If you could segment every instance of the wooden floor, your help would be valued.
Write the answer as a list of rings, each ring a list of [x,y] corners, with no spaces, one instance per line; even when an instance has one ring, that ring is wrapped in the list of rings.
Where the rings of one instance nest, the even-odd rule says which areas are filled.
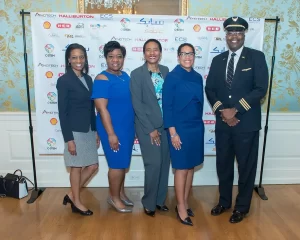
[[[192,218],[194,223],[193,227],[183,225],[178,222],[174,211],[175,201],[173,188],[169,188],[167,204],[172,210],[168,213],[157,213],[154,219],[143,213],[140,199],[143,193],[143,188],[127,188],[127,194],[136,203],[132,214],[121,214],[112,209],[106,202],[108,188],[87,188],[83,190],[82,197],[85,203],[95,214],[90,217],[85,217],[72,213],[69,204],[67,207],[62,205],[62,199],[68,189],[64,188],[49,188],[40,196],[36,202],[30,205],[26,203],[26,199],[19,200],[7,198],[0,198],[0,239],[5,240],[53,240],[73,240],[78,239],[87,240],[91,239],[100,240],[149,240],[171,240],[175,239],[188,240],[224,240],[228,239],[233,240],[237,239],[246,240],[250,239],[273,240],[295,240],[300,239],[300,185],[273,185],[264,187],[270,200],[264,202],[255,193],[253,196],[251,212],[245,220],[238,224],[231,224],[227,222],[232,212],[227,212],[218,217],[210,216],[210,210],[217,201],[218,187],[211,186],[194,187],[190,202],[197,217]],[[233,192],[236,193],[236,187]]]

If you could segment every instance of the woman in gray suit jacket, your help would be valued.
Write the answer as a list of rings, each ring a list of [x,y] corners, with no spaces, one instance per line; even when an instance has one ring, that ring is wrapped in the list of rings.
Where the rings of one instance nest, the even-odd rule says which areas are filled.
[[[142,199],[142,203],[144,207],[144,212],[150,216],[155,216],[155,210],[165,211],[169,210],[165,203],[167,193],[170,159],[167,136],[166,130],[164,129],[162,115],[162,85],[166,76],[169,71],[167,67],[158,64],[161,58],[162,52],[162,47],[159,41],[155,39],[148,39],[143,46],[144,59],[146,60],[144,64],[131,72],[131,77],[130,88],[133,106],[135,113],[135,128],[141,149],[145,170],[145,176],[144,195]]]

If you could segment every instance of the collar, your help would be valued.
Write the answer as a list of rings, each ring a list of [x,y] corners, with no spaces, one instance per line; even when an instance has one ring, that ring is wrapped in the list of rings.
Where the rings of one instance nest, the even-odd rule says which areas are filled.
[[[241,54],[243,50],[244,46],[244,44],[242,47],[235,52],[236,53],[236,57],[240,57]],[[229,56],[232,56],[230,55],[234,52],[229,49]]]

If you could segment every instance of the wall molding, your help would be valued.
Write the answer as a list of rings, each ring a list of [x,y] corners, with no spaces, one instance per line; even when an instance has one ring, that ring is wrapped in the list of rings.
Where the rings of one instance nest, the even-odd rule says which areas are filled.
[[[300,148],[296,146],[300,138],[300,113],[295,112],[289,113],[276,112],[269,115],[269,127],[267,141],[264,172],[263,184],[300,184]],[[9,172],[10,173],[19,168],[22,170],[24,175],[33,180],[30,142],[28,112],[0,112],[0,135],[2,136],[0,142],[0,175],[4,175]],[[64,167],[63,155],[53,155],[41,156],[36,153],[37,178],[39,187],[65,187],[69,186],[69,177],[68,170]],[[215,166],[215,156],[205,156],[205,160],[203,166],[196,170],[194,181],[194,185],[217,185],[218,181]],[[144,169],[141,156],[133,156],[130,169],[126,176],[126,186],[143,186],[144,180]],[[92,187],[108,187],[107,174],[108,167],[104,156],[99,156],[99,171],[87,186]],[[263,129],[260,134],[260,139],[259,162],[256,183],[258,180],[260,167],[263,137]],[[174,185],[172,169],[170,169],[169,183],[170,187]],[[35,133],[35,113],[32,113],[33,128]],[[235,169],[235,185],[237,182],[237,169]],[[262,124],[264,128],[265,114],[263,114],[263,119]],[[33,139],[37,142],[35,134]]]

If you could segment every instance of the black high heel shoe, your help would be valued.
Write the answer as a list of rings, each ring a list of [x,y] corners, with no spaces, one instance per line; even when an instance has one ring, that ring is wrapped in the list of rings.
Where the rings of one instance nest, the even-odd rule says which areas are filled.
[[[188,208],[187,211],[188,216],[192,217],[196,216],[195,215],[191,208]]]
[[[154,217],[155,215],[155,211],[153,211],[149,210],[144,207],[144,211],[146,215],[147,214],[149,216]]]
[[[177,217],[180,221],[182,224],[190,226],[193,226],[192,219],[191,221],[190,217],[188,217],[183,220],[181,219],[179,214],[177,206],[176,205],[175,210],[177,214]]]
[[[73,204],[71,204],[71,208],[73,213],[79,213],[81,215],[85,216],[89,216],[93,215],[93,212],[90,210],[89,209],[85,211],[83,211],[78,208]]]
[[[63,205],[67,205],[67,203],[70,203],[72,206],[73,203],[69,196],[66,194],[63,200]]]

